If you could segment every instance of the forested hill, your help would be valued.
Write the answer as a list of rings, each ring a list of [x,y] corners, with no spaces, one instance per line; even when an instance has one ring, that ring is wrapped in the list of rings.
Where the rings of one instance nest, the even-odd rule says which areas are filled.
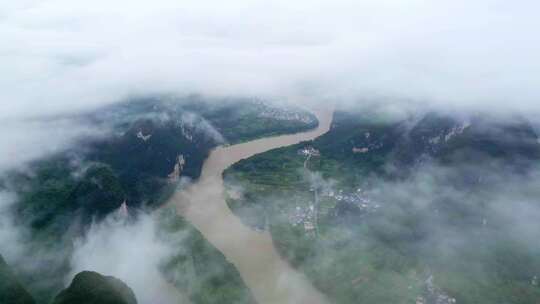
[[[59,293],[51,303],[52,304],[138,304],[133,292],[126,284],[114,277],[107,277],[95,272],[84,271],[76,275],[70,286]],[[0,255],[0,303],[5,304],[35,304],[35,301],[19,282],[9,267]]]
[[[35,302],[31,296],[21,284],[14,274],[10,267],[6,263],[0,254],[0,303],[5,304],[34,304]]]
[[[331,131],[313,141],[271,151],[240,161],[224,173],[229,193],[228,204],[245,223],[261,228],[268,228],[281,254],[310,278],[316,286],[336,303],[472,303],[508,303],[535,304],[540,298],[540,247],[535,239],[540,238],[540,191],[537,185],[540,178],[540,142],[530,123],[518,115],[499,117],[487,114],[461,115],[436,112],[418,113],[402,118],[378,114],[377,109],[360,111],[348,109],[335,113]]]
[[[125,283],[118,279],[110,276],[104,276],[98,273],[89,271],[85,271],[76,275],[68,287],[59,293],[51,304],[133,304],[137,304],[137,300],[133,292]]]
[[[285,108],[257,100],[245,99],[229,99],[217,100],[193,96],[184,99],[164,98],[139,99],[101,109],[73,118],[93,129],[99,130],[96,135],[82,138],[61,152],[35,161],[23,169],[10,172],[4,175],[0,183],[3,191],[15,194],[16,200],[9,211],[16,227],[20,228],[20,242],[27,244],[23,256],[11,257],[19,261],[16,268],[21,280],[39,303],[47,303],[63,286],[64,276],[69,272],[73,238],[83,235],[93,221],[99,221],[124,204],[132,211],[140,209],[150,210],[162,205],[178,186],[182,178],[196,179],[210,150],[217,145],[244,141],[264,136],[297,132],[313,128],[319,124],[314,116],[304,110],[289,107]],[[201,251],[210,252],[204,257],[213,261],[202,261],[200,265],[221,265],[227,273],[209,274],[204,266],[198,270],[198,276],[190,276],[198,282],[185,282],[184,285],[211,287],[210,281],[228,282],[229,292],[237,295],[239,303],[251,301],[249,293],[235,269],[201,235],[195,235],[192,255],[198,255]],[[197,303],[214,303],[228,297],[222,292]],[[189,223],[180,221],[183,225],[175,227],[175,233],[181,228],[196,233]],[[194,261],[190,258],[174,264],[181,265]]]

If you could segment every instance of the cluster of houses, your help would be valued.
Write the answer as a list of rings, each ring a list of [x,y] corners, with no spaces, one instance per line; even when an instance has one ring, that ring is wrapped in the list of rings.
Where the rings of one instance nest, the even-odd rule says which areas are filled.
[[[358,208],[363,211],[370,212],[375,211],[380,208],[380,205],[371,200],[362,188],[358,188],[355,192],[349,193],[344,193],[342,189],[337,192],[330,190],[322,191],[321,196],[329,197],[341,202],[356,206]]]
[[[296,206],[294,210],[289,214],[289,222],[295,227],[302,226],[307,233],[314,234],[316,229],[316,212],[315,205],[311,202],[306,206]]]
[[[350,193],[344,193],[342,189],[335,193],[333,190],[320,190],[320,198],[330,198],[338,202],[354,205],[355,206],[366,214],[377,211],[381,206],[370,199],[360,187],[356,192]],[[326,214],[324,211],[317,210],[317,204],[311,201],[304,206],[298,205],[288,214],[288,219],[291,225],[295,227],[303,227],[306,233],[315,235],[317,229],[318,211],[322,215]],[[318,200],[317,195],[314,200]],[[312,189],[310,190],[314,191],[316,190]]]
[[[307,168],[307,166],[311,157],[320,157],[320,151],[310,146],[309,146],[298,150],[297,153],[302,156],[305,156],[306,158],[303,165],[304,168]]]
[[[319,189],[311,188],[310,191],[314,193],[314,202],[310,201],[307,205],[303,206],[297,205],[288,216],[289,222],[295,227],[302,226],[306,233],[315,234],[317,228],[318,212],[320,212],[319,207],[322,209],[321,214],[326,214],[319,202],[320,198],[329,198],[338,202],[349,204],[355,206],[366,213],[375,211],[380,208],[380,205],[373,202],[368,196],[363,189],[359,188],[354,192],[350,193],[346,193],[342,190],[335,191],[331,189]],[[305,169],[307,167],[307,163],[311,157],[320,157],[320,151],[311,146],[306,146],[298,150],[296,154],[306,157],[304,164]],[[366,134],[367,139],[370,135],[368,131]]]
[[[320,151],[310,146],[307,146],[297,151],[298,155],[307,156],[320,156]]]

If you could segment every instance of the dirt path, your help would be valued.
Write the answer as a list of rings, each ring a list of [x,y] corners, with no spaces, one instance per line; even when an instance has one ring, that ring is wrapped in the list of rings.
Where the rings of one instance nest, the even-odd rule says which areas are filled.
[[[244,225],[231,211],[225,203],[222,173],[226,168],[244,158],[276,148],[295,144],[299,142],[313,139],[327,132],[330,126],[332,117],[332,111],[316,111],[315,113],[319,120],[319,126],[311,131],[295,134],[260,139],[241,144],[217,148],[213,150],[203,166],[202,172],[198,181],[182,191],[178,191],[171,200],[182,214],[216,247],[236,266],[245,282],[251,290],[259,304],[319,304],[328,303],[324,296],[314,288],[302,274],[296,271],[280,258],[273,245],[270,234],[266,232],[257,232]]]

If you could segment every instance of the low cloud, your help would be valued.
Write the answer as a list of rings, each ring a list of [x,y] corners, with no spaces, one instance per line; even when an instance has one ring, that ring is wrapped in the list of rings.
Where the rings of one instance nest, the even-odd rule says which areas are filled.
[[[15,196],[11,193],[4,191],[0,191],[0,244],[9,244],[9,246],[2,246],[2,250],[0,254],[7,260],[8,264],[22,255],[24,251],[23,245],[19,242],[21,237],[21,232],[12,220],[10,209],[15,200]]]
[[[135,293],[139,303],[169,304],[174,303],[190,303],[171,283],[165,280],[160,270],[160,265],[173,256],[175,250],[180,250],[179,246],[174,248],[172,240],[166,241],[158,236],[158,227],[155,215],[140,213],[137,220],[129,221],[118,212],[101,222],[93,224],[85,236],[75,240],[75,249],[71,261],[72,270],[67,279],[66,284],[79,272],[87,270],[96,271],[105,275],[111,275],[124,281]]]
[[[81,122],[74,118],[52,118],[48,119],[14,120],[4,122],[2,126],[0,140],[0,148],[2,151],[0,158],[0,173],[4,172],[8,170],[19,169],[23,165],[31,161],[41,157],[61,152],[69,146],[72,146],[76,141],[82,137],[97,137],[108,133],[108,129],[99,126]]]
[[[533,116],[539,113],[540,44],[534,37],[540,24],[535,14],[540,8],[536,1],[526,0],[517,4],[499,0],[489,0],[473,3],[465,0],[434,2],[420,0],[312,1],[230,1],[226,3],[159,0],[149,3],[138,1],[93,1],[91,5],[64,0],[27,0],[3,4],[0,10],[0,55],[2,98],[0,149],[6,152],[0,161],[0,170],[55,151],[71,138],[85,133],[85,126],[62,123],[40,124],[27,120],[91,110],[135,96],[161,94],[185,95],[193,93],[211,96],[253,96],[292,103],[346,102],[359,105],[398,100],[396,109],[403,106],[478,109],[493,111],[524,111]]]
[[[196,93],[212,96],[254,96],[291,102],[347,102],[360,105],[370,102],[381,103],[387,100],[401,100],[389,111],[400,117],[403,106],[429,105],[436,108],[499,111],[523,111],[532,116],[540,113],[540,43],[537,38],[539,1],[528,0],[512,3],[500,0],[468,1],[381,0],[293,1],[229,1],[225,2],[156,0],[152,2],[95,0],[91,4],[64,0],[0,1],[0,65],[3,71],[0,76],[1,100],[0,172],[15,168],[33,159],[62,150],[77,138],[102,132],[74,120],[57,119],[60,115],[84,112],[140,95],[165,94],[181,95]],[[74,272],[89,269],[119,277],[134,289],[141,303],[158,303],[165,287],[147,283],[160,282],[157,264],[170,253],[171,247],[155,238],[155,222],[151,216],[141,215],[139,221],[128,223],[112,218],[93,226],[86,237],[77,241],[73,260]],[[536,206],[519,193],[533,193],[539,179],[535,176],[530,181],[512,178],[498,182],[505,186],[494,203],[495,213],[506,217],[515,233],[533,244],[540,214]],[[3,193],[0,197],[0,244],[11,244],[2,251],[9,263],[24,249],[18,248],[19,232],[8,217],[7,207],[14,198]],[[416,179],[413,185],[388,185],[388,194],[418,197],[418,189],[426,182]],[[518,200],[514,208],[508,209],[509,202]],[[426,195],[439,195],[431,188]]]
[[[431,2],[419,0],[313,1],[273,1],[230,1],[226,3],[159,0],[151,3],[136,1],[95,1],[90,5],[63,0],[30,1],[8,5],[0,11],[0,32],[4,42],[0,48],[3,73],[0,79],[5,107],[0,117],[27,116],[79,110],[113,102],[135,94],[162,92],[263,96],[295,100],[301,98],[320,100],[348,99],[353,100],[370,97],[395,97],[417,100],[444,106],[489,107],[538,110],[539,43],[535,37],[539,22],[535,13],[540,7],[536,1],[528,0],[514,3],[498,0],[488,0],[474,3],[464,0]]]

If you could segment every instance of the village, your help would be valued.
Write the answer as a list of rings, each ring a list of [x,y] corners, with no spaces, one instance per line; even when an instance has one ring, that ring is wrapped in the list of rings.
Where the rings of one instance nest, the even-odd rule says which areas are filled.
[[[312,188],[311,191],[314,195],[314,200],[311,200],[306,203],[298,203],[288,215],[289,223],[295,227],[299,226],[303,227],[306,233],[313,234],[317,232],[318,228],[317,226],[319,217],[331,215],[335,212],[336,208],[339,204],[346,204],[357,208],[363,216],[367,216],[377,211],[382,206],[370,199],[363,189],[359,188],[354,192],[345,192],[342,190],[321,190]]]
[[[372,201],[368,196],[365,190],[359,187],[354,192],[346,192],[342,189],[337,190],[326,188],[310,187],[309,191],[313,193],[313,199],[305,203],[298,203],[289,213],[288,218],[291,225],[295,227],[299,226],[304,228],[306,234],[313,236],[318,233],[318,222],[320,216],[327,216],[334,212],[339,204],[346,204],[357,208],[363,215],[367,215],[376,211],[380,208],[380,205]],[[309,145],[298,150],[297,154],[305,157],[303,168],[310,170],[308,168],[309,161],[313,157],[321,157],[320,151]]]

